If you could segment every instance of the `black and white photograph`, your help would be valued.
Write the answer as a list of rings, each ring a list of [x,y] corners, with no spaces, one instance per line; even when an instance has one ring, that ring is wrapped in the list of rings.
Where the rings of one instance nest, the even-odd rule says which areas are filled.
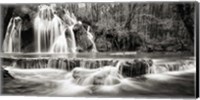
[[[0,4],[0,33],[1,37],[0,42],[1,49],[0,56],[1,61],[0,65],[1,69],[1,95],[10,96],[37,96],[60,97],[98,97],[131,98],[139,98],[143,97],[148,98],[196,98],[196,75],[197,68],[196,63],[196,41],[198,34],[196,30],[199,16],[197,16],[199,2],[104,2],[84,2],[68,3],[64,3],[10,4]]]

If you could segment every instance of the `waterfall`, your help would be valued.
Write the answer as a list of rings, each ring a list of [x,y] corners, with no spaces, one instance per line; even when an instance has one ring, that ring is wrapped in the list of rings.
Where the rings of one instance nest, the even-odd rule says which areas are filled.
[[[3,42],[3,46],[2,49],[3,47],[3,52],[7,53],[20,52],[21,50],[21,35],[22,19],[19,17],[14,17],[10,19],[7,29],[5,38]]]
[[[53,44],[50,50],[50,53],[69,53],[68,50],[68,46],[67,41],[64,34],[63,34],[59,36]]]
[[[33,22],[34,36],[34,43],[33,41],[35,53],[71,53],[75,54],[77,51],[77,45],[75,37],[74,28],[75,25],[82,25],[82,22],[77,20],[77,19],[74,14],[65,9],[64,12],[65,13],[62,17],[57,15],[55,6],[41,5],[39,6],[38,7],[38,12],[37,12]],[[6,35],[3,44],[3,51],[7,53],[17,52],[21,52],[21,33],[22,21],[20,17],[14,17],[13,19],[12,17],[8,25]],[[89,39],[92,44],[92,52],[97,52],[96,46],[95,44],[93,35],[89,32],[90,28],[91,27],[88,27],[87,32],[87,38]]]
[[[64,35],[69,34],[66,36],[67,42],[69,45],[69,51],[73,53],[76,53],[76,42],[74,34],[73,29],[74,26],[69,26],[66,32],[65,31],[66,34]]]
[[[153,32],[160,32],[167,31],[170,36],[169,40],[176,40],[170,35],[173,30],[173,26],[180,28],[177,32],[179,33],[184,32],[183,36],[188,34],[183,31],[178,31],[186,27],[179,27],[183,18],[177,18],[176,14],[173,19],[168,16],[157,16],[160,14],[153,14],[156,7],[157,8],[162,8],[162,6],[158,7],[143,5],[145,9],[140,9],[139,5],[128,5],[128,7],[120,4],[108,7],[104,5],[99,10],[102,17],[100,20],[95,21],[94,16],[90,16],[88,11],[94,11],[90,9],[101,7],[97,5],[78,4],[62,5],[57,6],[57,4],[45,4],[43,5],[39,5],[36,13],[35,10],[35,6],[31,5],[30,7],[25,5],[18,7],[6,7],[5,10],[5,23],[10,15],[18,15],[22,17],[12,17],[8,24],[2,48],[4,53],[1,54],[3,72],[5,70],[14,78],[10,80],[3,78],[3,93],[33,95],[50,95],[60,94],[72,96],[78,96],[84,92],[88,96],[125,96],[123,97],[142,95],[154,96],[158,94],[162,96],[166,96],[164,94],[175,96],[182,96],[182,94],[192,96],[195,94],[193,90],[188,88],[194,88],[194,77],[196,72],[192,72],[196,67],[196,58],[191,54],[182,55],[184,49],[182,45],[168,45],[168,40],[164,41],[160,44],[156,44],[157,40],[161,40],[163,38],[162,34],[158,37],[150,35],[159,35]],[[127,10],[134,7],[137,9],[131,9],[134,11],[143,11],[144,14],[135,14],[131,23],[124,23],[127,19],[124,19],[125,13],[133,14]],[[109,15],[111,10],[116,10],[114,6],[121,8],[126,11],[122,15],[113,13],[116,18],[112,18],[112,15]],[[115,47],[125,50],[136,50],[136,52],[128,51],[122,52]],[[93,34],[94,31],[89,28],[93,28],[97,29],[98,34]],[[180,41],[184,43],[187,42],[186,46],[190,44],[190,41]],[[103,42],[96,45],[96,39]],[[180,73],[185,73],[180,77],[175,75]],[[104,24],[108,19],[111,25]],[[83,24],[77,19],[84,19]],[[112,47],[111,52],[103,52],[108,50]],[[131,29],[123,29],[124,25]],[[175,52],[173,48],[177,46],[177,52]],[[152,53],[141,52],[143,51],[152,51]],[[160,10],[166,12],[167,9],[162,9]],[[169,7],[177,8],[177,5]],[[112,38],[116,38],[116,41],[112,41]],[[102,46],[105,42],[107,47]],[[154,11],[149,13],[148,9]],[[159,30],[154,30],[157,26]],[[101,36],[100,38],[96,38],[95,36]],[[185,74],[186,70],[190,73]],[[102,50],[98,52],[97,48]],[[105,13],[101,13],[103,9]],[[135,38],[135,42],[131,40]],[[143,42],[147,45],[143,46]],[[131,44],[126,46],[126,43]],[[81,13],[85,11],[88,13]],[[160,52],[153,52],[155,51],[162,51]],[[173,51],[171,52],[164,52],[166,51]],[[119,94],[126,94],[124,95],[117,95]],[[182,38],[185,39],[186,35]],[[29,49],[32,53],[28,52]],[[76,12],[74,13],[68,11],[70,11]],[[87,16],[92,18],[86,18]],[[177,21],[174,23],[171,21]],[[118,34],[112,34],[116,32]],[[129,41],[133,43],[128,43]]]
[[[75,24],[79,24],[80,22],[77,21],[75,15],[74,17],[73,13],[69,13],[68,11],[65,11],[65,14],[63,18],[65,20],[61,20],[56,14],[54,14],[55,11],[50,6],[42,5],[43,6],[39,6],[39,11],[36,17],[34,22],[35,34],[35,38],[36,46],[37,50],[36,51],[40,53],[41,52],[60,53],[76,53],[76,43],[74,34],[73,29]]]
[[[92,50],[90,51],[95,52],[97,52],[96,44],[95,44],[93,35],[92,34],[91,32],[90,34],[90,26],[88,26],[87,31],[88,38],[91,42],[93,46]]]
[[[66,12],[64,16],[65,18],[65,22],[66,20],[65,24],[67,25],[63,25],[63,28],[61,34],[56,40],[52,46],[50,50],[51,53],[76,53],[76,43],[75,36],[73,30],[75,24],[81,24],[81,23],[77,21],[74,15],[72,14],[70,14],[68,11],[64,11]],[[70,17],[70,15],[72,15],[74,16],[72,16]]]
[[[35,40],[35,44],[36,52],[40,52],[38,53],[44,52],[48,52],[50,48],[54,43],[55,41],[62,33],[63,28],[61,19],[56,15],[54,13],[52,8],[48,6],[44,5],[40,6],[39,7],[39,12],[38,12],[36,17],[34,21]]]

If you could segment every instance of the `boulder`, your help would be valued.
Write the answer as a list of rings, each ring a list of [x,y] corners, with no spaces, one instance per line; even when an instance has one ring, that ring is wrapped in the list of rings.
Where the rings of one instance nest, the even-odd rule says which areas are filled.
[[[82,52],[86,51],[90,51],[93,47],[92,48],[93,45],[91,41],[89,39],[87,35],[87,30],[82,26],[84,25],[80,25],[79,24],[75,25],[75,26],[73,30],[75,34],[76,43],[79,48],[79,50],[84,51]]]
[[[153,63],[153,62],[152,60],[136,59],[135,60],[127,61],[122,62],[119,68],[120,70],[119,74],[120,73],[125,77],[133,77],[143,75],[148,73]]]

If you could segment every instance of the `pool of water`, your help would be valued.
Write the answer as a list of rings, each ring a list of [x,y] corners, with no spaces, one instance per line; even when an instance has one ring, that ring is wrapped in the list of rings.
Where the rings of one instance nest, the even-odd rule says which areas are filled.
[[[104,53],[99,52],[97,53],[78,53],[74,54],[68,53],[69,54],[63,53],[65,54],[59,53],[52,53],[54,54],[48,53],[1,53],[0,56],[2,58],[17,58],[15,59],[22,58],[37,58],[35,59],[44,58],[74,58],[97,59],[125,59],[142,58],[177,58],[181,59],[180,58],[184,59],[184,58],[188,59],[189,57],[194,58],[194,55],[189,53],[169,53],[159,52],[153,53],[135,52],[108,52]]]

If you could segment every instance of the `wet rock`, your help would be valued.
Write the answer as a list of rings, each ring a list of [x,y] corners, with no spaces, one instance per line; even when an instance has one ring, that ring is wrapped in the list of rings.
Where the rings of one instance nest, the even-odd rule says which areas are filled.
[[[149,72],[149,70],[153,64],[152,60],[141,59],[129,60],[124,61],[118,60],[110,60],[106,59],[102,60],[96,59],[75,59],[57,58],[53,58],[51,59],[21,59],[13,60],[12,64],[9,66],[12,66],[24,69],[33,69],[48,68],[65,70],[70,71],[74,69],[75,68],[80,67],[91,70],[92,69],[97,69],[101,67],[102,68],[110,66],[117,68],[118,68],[118,73],[121,74],[126,77],[132,77],[145,74]]]
[[[136,59],[131,61],[126,61],[122,62],[119,68],[121,72],[118,73],[120,73],[125,77],[133,77],[142,75],[147,74],[149,70],[153,63],[153,62],[152,60]]]
[[[75,25],[73,30],[74,30],[75,35],[76,43],[79,48],[79,51],[83,51],[82,52],[86,51],[90,51],[91,50],[93,45],[91,41],[89,40],[87,34],[87,30],[82,26],[84,25],[80,25],[78,24],[76,25]]]
[[[11,75],[10,74],[8,71],[1,67],[1,71],[3,75],[2,74],[3,78],[8,79],[13,79],[15,78]]]

